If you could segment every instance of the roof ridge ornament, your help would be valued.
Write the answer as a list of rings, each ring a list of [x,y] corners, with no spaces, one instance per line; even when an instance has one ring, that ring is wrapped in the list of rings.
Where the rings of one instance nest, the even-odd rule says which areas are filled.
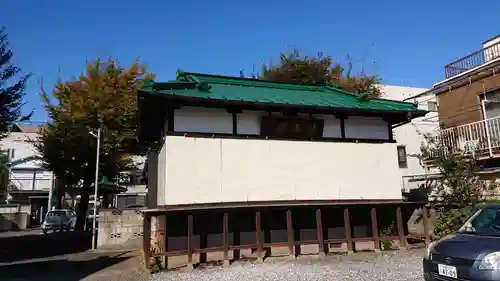
[[[328,82],[327,81],[326,86],[331,87],[337,89],[342,89],[340,85],[337,83],[332,82]]]
[[[182,69],[178,68],[176,72],[176,76],[179,77],[180,76],[184,76],[185,74],[185,73]]]
[[[202,81],[195,76],[197,75],[194,75],[187,73],[182,72],[182,74],[177,74],[180,75],[183,77],[187,77],[186,78],[193,83],[195,83],[198,90],[200,91],[209,92],[209,91],[211,88],[212,87],[210,83],[203,81]]]
[[[371,98],[369,94],[365,93],[362,94],[358,97],[357,98],[358,102],[362,102],[369,101]]]
[[[206,82],[200,82],[196,85],[198,86],[198,90],[202,91],[209,92],[210,88],[211,90],[212,85]]]
[[[143,79],[142,82],[142,88],[152,88],[155,83],[154,80],[150,79]]]

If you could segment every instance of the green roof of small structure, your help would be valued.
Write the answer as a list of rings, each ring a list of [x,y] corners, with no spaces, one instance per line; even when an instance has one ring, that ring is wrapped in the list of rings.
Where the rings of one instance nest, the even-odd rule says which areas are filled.
[[[146,81],[141,92],[167,96],[173,98],[203,101],[219,101],[238,104],[259,104],[272,106],[305,107],[314,107],[326,109],[354,109],[358,111],[385,111],[414,112],[421,116],[425,115],[426,111],[418,110],[414,103],[404,102],[370,97],[366,94],[358,94],[344,91],[337,85],[315,85],[293,84],[245,78],[221,76],[178,71],[176,80],[165,82]]]

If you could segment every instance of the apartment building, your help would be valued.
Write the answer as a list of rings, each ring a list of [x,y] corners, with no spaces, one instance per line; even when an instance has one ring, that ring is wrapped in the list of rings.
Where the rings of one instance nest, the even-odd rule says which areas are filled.
[[[0,141],[0,148],[7,154],[9,162],[9,179],[10,183],[7,189],[7,198],[9,203],[18,204],[24,212],[32,214],[30,223],[28,224],[32,226],[40,223],[49,207],[49,199],[55,183],[55,178],[53,173],[44,167],[33,143],[38,137],[39,130],[42,123],[30,122],[14,124],[9,135]]]
[[[443,80],[435,84],[429,93],[436,95],[437,101],[441,136],[448,146],[457,151],[474,152],[482,159],[497,159],[500,155],[500,74],[500,35],[483,42],[482,48],[452,62],[444,66],[445,76]]]

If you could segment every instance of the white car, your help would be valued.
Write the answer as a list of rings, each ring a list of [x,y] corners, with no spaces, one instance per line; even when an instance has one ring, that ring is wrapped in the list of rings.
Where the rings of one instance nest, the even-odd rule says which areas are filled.
[[[59,230],[60,231],[68,231],[75,228],[76,221],[76,215],[73,211],[65,209],[60,209],[58,210],[52,210],[47,213],[44,221],[41,227],[44,234],[46,234],[50,230],[55,231]]]

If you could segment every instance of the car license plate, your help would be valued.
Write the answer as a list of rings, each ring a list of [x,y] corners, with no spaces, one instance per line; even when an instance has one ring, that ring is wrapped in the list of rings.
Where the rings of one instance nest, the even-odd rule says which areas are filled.
[[[439,275],[440,275],[452,278],[457,278],[457,272],[456,267],[446,265],[438,264],[438,271]]]

